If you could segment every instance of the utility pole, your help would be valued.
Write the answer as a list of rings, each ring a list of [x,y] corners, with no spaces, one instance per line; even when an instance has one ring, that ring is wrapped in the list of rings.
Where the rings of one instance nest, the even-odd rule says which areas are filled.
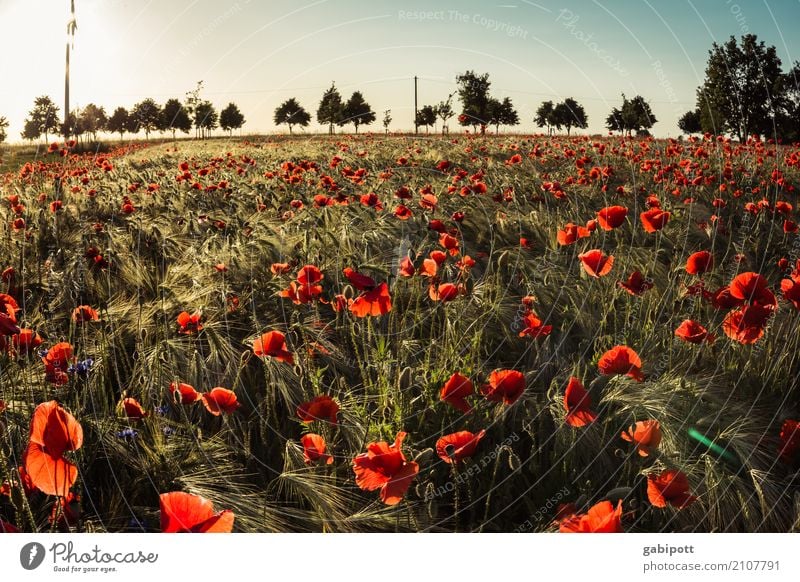
[[[69,100],[70,84],[70,45],[74,45],[74,37],[77,26],[75,16],[75,5],[74,0],[71,0],[71,13],[67,25],[66,59],[65,78],[65,95],[64,118],[64,126],[65,134],[69,133],[70,99]],[[64,136],[69,138],[68,134]]]
[[[418,110],[418,91],[417,93],[418,78],[416,75],[414,78],[414,115],[415,135],[418,134],[417,114]]]

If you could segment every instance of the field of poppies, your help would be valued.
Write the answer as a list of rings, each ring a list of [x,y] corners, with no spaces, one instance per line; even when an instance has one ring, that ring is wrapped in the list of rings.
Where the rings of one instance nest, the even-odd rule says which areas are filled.
[[[799,526],[800,260],[797,215],[800,149],[751,139],[746,144],[709,136],[680,141],[612,137],[482,136],[343,136],[128,144],[101,155],[72,153],[70,143],[54,144],[36,160],[0,176],[0,531],[491,532],[791,531]]]

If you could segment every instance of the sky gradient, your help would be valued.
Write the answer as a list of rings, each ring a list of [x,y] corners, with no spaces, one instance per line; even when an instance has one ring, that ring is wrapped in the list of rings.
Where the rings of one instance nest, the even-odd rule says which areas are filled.
[[[604,118],[621,100],[620,93],[644,95],[659,121],[652,130],[658,136],[677,136],[677,117],[694,106],[696,88],[702,79],[710,44],[749,32],[776,47],[786,69],[800,57],[800,0],[614,0],[385,1],[321,0],[238,0],[231,2],[203,0],[76,0],[77,32],[73,56],[71,102],[75,108],[94,102],[111,113],[117,105],[128,107],[149,96],[161,103],[172,97],[183,98],[199,79],[204,81],[204,96],[219,108],[236,101],[247,120],[243,133],[275,132],[272,111],[288,97],[296,97],[314,117],[307,131],[321,131],[314,115],[322,93],[334,80],[345,98],[360,89],[379,117],[371,129],[379,132],[384,109],[392,110],[392,130],[413,129],[413,76],[419,76],[419,106],[444,100],[455,88],[455,75],[467,69],[490,73],[492,96],[512,98],[522,121],[515,131],[538,132],[531,119],[541,101],[572,96],[584,105],[589,117],[589,133],[605,133]],[[9,141],[17,141],[35,96],[49,94],[63,110],[64,60],[68,0],[0,0],[0,115],[10,119]]]

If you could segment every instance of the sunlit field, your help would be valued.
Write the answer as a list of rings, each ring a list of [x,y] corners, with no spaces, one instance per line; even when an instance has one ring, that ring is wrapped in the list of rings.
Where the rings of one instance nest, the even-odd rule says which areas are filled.
[[[373,136],[285,137],[123,145],[104,154],[73,154],[63,140],[28,163],[4,164],[0,187],[0,292],[0,529],[27,531],[171,531],[314,532],[792,531],[798,523],[798,415],[800,256],[796,219],[799,149],[751,140],[744,144],[710,136],[678,141],[630,138],[452,135],[447,137]]]

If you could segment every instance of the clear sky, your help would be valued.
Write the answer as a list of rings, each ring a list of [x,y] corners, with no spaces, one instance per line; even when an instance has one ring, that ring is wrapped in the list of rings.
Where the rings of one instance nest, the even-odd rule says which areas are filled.
[[[587,108],[590,132],[602,132],[607,112],[621,101],[620,92],[649,99],[658,122],[653,129],[657,136],[677,135],[676,119],[692,106],[711,43],[750,32],[777,48],[786,70],[800,55],[800,0],[398,0],[234,0],[76,0],[77,32],[73,57],[71,103],[78,107],[94,101],[110,113],[118,105],[129,107],[142,98],[183,98],[199,79],[205,82],[204,96],[220,108],[234,100],[247,118],[245,133],[273,132],[272,113],[281,101],[294,96],[314,115],[322,93],[334,79],[345,99],[358,88],[377,113],[376,131],[384,109],[392,109],[393,129],[413,128],[413,76],[419,76],[419,106],[444,100],[455,88],[455,75],[467,69],[490,73],[493,97],[511,97],[521,116],[520,131],[536,131],[532,118],[540,101],[573,96]],[[66,26],[69,0],[0,0],[0,114],[10,120],[9,139],[16,140],[35,96],[49,94],[62,108]],[[315,118],[307,131],[320,131]]]

